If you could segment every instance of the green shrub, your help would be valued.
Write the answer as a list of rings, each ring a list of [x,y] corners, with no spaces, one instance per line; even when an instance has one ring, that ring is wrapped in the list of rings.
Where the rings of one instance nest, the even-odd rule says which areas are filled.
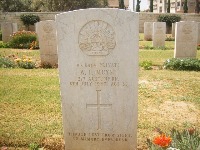
[[[0,68],[15,68],[16,66],[15,62],[11,59],[7,57],[0,57]]]
[[[157,21],[160,22],[166,22],[166,25],[170,27],[172,26],[172,23],[179,22],[181,19],[182,18],[178,15],[163,14],[161,15],[159,15]]]
[[[166,69],[175,70],[179,70],[194,71],[200,71],[200,60],[192,58],[186,58],[182,59],[178,58],[171,58],[173,59],[169,59],[164,62],[164,68]]]
[[[29,150],[39,150],[39,145],[35,143],[31,143],[30,145],[29,143]]]
[[[10,47],[12,48],[27,49],[36,49],[40,46],[38,46],[37,37],[35,32],[27,31],[19,31],[15,33],[12,36],[10,43]]]
[[[10,48],[10,44],[8,43],[2,43],[4,42],[1,43],[0,41],[0,48]]]
[[[200,134],[196,129],[192,128],[190,129],[181,131],[181,132],[175,129],[172,129],[171,132],[171,138],[173,139],[172,142],[172,147],[175,147],[181,150],[198,150],[199,147],[200,149]]]
[[[147,45],[146,44],[143,48],[143,49],[150,50],[168,50],[169,49],[170,50],[172,48],[164,46],[155,47]]]
[[[143,70],[149,70],[153,69],[152,66],[152,62],[150,61],[144,61],[139,65],[145,69]]]
[[[175,41],[175,38],[171,36],[166,36],[165,42],[166,41]]]
[[[20,18],[23,23],[28,29],[29,31],[29,26],[32,25],[36,24],[35,23],[40,21],[40,20],[39,16],[31,14],[24,14],[20,16]]]
[[[22,58],[20,58],[14,55],[9,55],[11,56],[4,57],[0,57],[0,68],[13,68],[17,67],[27,69],[31,69],[36,68],[36,64],[32,59],[31,57],[28,57],[24,55]]]
[[[22,58],[17,58],[16,56],[15,61],[16,63],[19,68],[30,69],[36,68],[36,64],[32,59],[31,57],[28,57],[24,55]]]

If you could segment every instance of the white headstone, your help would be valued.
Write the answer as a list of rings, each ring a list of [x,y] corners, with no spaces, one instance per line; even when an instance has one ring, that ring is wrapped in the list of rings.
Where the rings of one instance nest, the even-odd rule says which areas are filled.
[[[175,37],[175,27],[176,23],[172,23],[172,37]]]
[[[137,118],[138,66],[138,50],[139,18],[138,14],[128,11],[116,9],[86,9],[60,14],[56,16],[58,43],[59,73],[60,77],[62,104],[62,110],[64,126],[65,146],[65,150],[136,150],[137,144]]]
[[[198,33],[197,31],[198,27],[196,22],[189,21],[187,22],[180,22],[176,23],[175,44],[175,48],[174,57],[177,58],[183,58],[196,57],[197,51],[197,43]]]
[[[40,53],[41,59],[41,63],[42,65],[46,65],[57,66],[58,62],[57,49],[56,29],[56,26],[55,21],[51,20],[46,20],[48,21],[41,21],[37,23],[36,24],[36,32],[38,36],[39,41]]]
[[[3,22],[5,23],[1,23],[2,37],[2,41],[5,42],[9,42],[11,39],[11,37],[13,33],[18,31],[17,23]]]
[[[161,47],[165,46],[166,32],[166,23],[164,22],[154,22],[153,25],[153,40],[152,44],[153,42],[153,47]]]
[[[148,41],[152,41],[152,37],[153,27],[153,22],[145,22],[144,25],[144,40]]]
[[[200,22],[198,22],[198,41],[197,42],[199,46],[200,44]]]

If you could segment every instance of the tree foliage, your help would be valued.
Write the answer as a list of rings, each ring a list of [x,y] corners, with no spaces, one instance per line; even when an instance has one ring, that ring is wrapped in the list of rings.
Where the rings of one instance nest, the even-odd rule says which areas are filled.
[[[196,2],[195,13],[199,13],[200,11],[200,4],[199,0],[196,0]]]
[[[173,14],[162,14],[158,16],[157,21],[160,22],[166,22],[166,25],[170,27],[172,26],[172,23],[178,22],[182,19],[181,18],[179,15]]]
[[[108,0],[1,0],[0,3],[0,10],[4,12],[19,12],[44,11],[67,11],[79,9],[92,8],[102,7],[105,6],[105,8],[108,4]]]
[[[119,0],[119,7],[120,9],[124,9],[125,8],[124,1],[125,0]]]
[[[35,11],[39,11],[40,9],[44,4],[44,2],[39,0],[1,0],[0,3],[0,10],[4,12],[26,12]]]
[[[80,9],[90,8],[94,8],[101,7],[102,5],[102,4],[100,0],[46,0],[46,5],[49,11],[66,11]]]
[[[108,6],[108,0],[103,0],[103,4],[105,8],[106,7]]]
[[[39,16],[31,14],[24,14],[20,16],[20,18],[23,23],[28,29],[29,31],[29,26],[32,25],[36,24],[35,23],[40,21],[40,20]]]

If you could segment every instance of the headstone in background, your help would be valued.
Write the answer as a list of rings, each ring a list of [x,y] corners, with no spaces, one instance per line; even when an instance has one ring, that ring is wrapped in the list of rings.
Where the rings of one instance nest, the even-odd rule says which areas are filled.
[[[153,47],[161,47],[165,46],[166,32],[166,23],[164,22],[154,22],[153,25],[153,40],[152,44],[153,42]]]
[[[176,25],[175,42],[175,46],[174,57],[177,58],[192,58],[196,57],[197,51],[197,43],[198,33],[197,31],[198,27],[197,22],[189,21],[185,21],[187,22],[177,22]]]
[[[58,47],[59,69],[61,89],[62,105],[62,110],[64,126],[65,144],[66,150],[135,150],[137,146],[137,114],[138,70],[138,50],[139,18],[138,14],[128,11],[116,9],[86,9],[60,14],[56,16],[58,43]]]
[[[198,22],[198,41],[197,42],[199,46],[200,44],[200,22]]]
[[[175,37],[175,27],[176,23],[172,23],[172,37]]]
[[[152,37],[153,27],[153,22],[145,22],[144,25],[144,40],[147,41],[152,41]]]
[[[17,23],[3,22],[5,23],[1,23],[2,37],[2,41],[5,42],[9,42],[11,39],[12,34],[18,31]]]
[[[187,1],[188,9],[188,13],[194,13],[196,5],[196,0],[189,0]]]
[[[39,41],[40,52],[41,60],[41,64],[42,66],[46,65],[57,66],[58,62],[57,49],[56,30],[56,26],[55,21],[51,20],[46,20],[48,21],[41,21],[37,23],[36,24],[36,31]]]

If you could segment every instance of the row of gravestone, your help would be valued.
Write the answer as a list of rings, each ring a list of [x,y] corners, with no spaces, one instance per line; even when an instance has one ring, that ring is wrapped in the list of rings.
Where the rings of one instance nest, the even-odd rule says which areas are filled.
[[[11,35],[19,30],[18,29],[17,23],[3,22],[5,23],[1,23],[2,38],[2,41],[5,42],[9,42],[11,38]]]
[[[190,22],[180,22],[172,25],[172,32],[173,34],[173,29],[175,29],[175,46],[174,57],[177,58],[192,57],[196,57],[197,50],[197,46],[196,43],[200,45],[200,23]],[[42,21],[36,24],[36,32],[38,36],[40,47],[41,64],[49,64],[53,66],[57,65],[58,62],[57,53],[56,28],[56,24],[54,20],[49,20],[47,21]],[[145,22],[144,25],[144,40],[149,40],[153,39],[152,42],[153,47],[160,47],[165,46],[166,30],[166,23],[162,22]],[[2,38],[3,42],[8,42],[11,34],[17,31],[17,24],[15,23],[3,23],[1,24],[2,32]]]
[[[55,21],[51,20],[47,21],[42,21],[38,23],[36,23],[36,32],[38,36],[40,49],[41,64],[44,65],[46,65],[57,66],[58,60],[57,51],[56,32],[56,28]],[[11,39],[11,35],[19,30],[18,29],[17,23],[3,22],[5,23],[1,23],[2,37],[2,41],[5,42],[5,43],[10,41]]]
[[[200,43],[200,23],[192,21],[185,21],[183,22],[178,22],[173,24],[172,27],[172,36],[174,32],[175,34],[175,42],[174,57],[176,58],[195,57],[196,57],[197,53],[197,47]],[[151,40],[153,41],[152,43],[153,47],[160,47],[165,46],[166,32],[166,23],[164,22],[145,22],[144,25],[144,40],[148,40],[147,41]]]
[[[138,13],[116,9],[86,9],[56,15],[55,21],[47,21],[39,22],[36,26],[41,49],[41,55],[42,59],[48,55],[48,60],[53,58],[56,62],[58,53],[58,64],[60,80],[63,122],[65,143],[65,150],[137,150],[137,126],[138,108],[137,104],[138,96],[138,63],[139,41],[139,17]],[[192,38],[188,28],[181,28],[176,31],[186,32],[186,38]],[[163,28],[162,24],[158,24],[158,35]]]

